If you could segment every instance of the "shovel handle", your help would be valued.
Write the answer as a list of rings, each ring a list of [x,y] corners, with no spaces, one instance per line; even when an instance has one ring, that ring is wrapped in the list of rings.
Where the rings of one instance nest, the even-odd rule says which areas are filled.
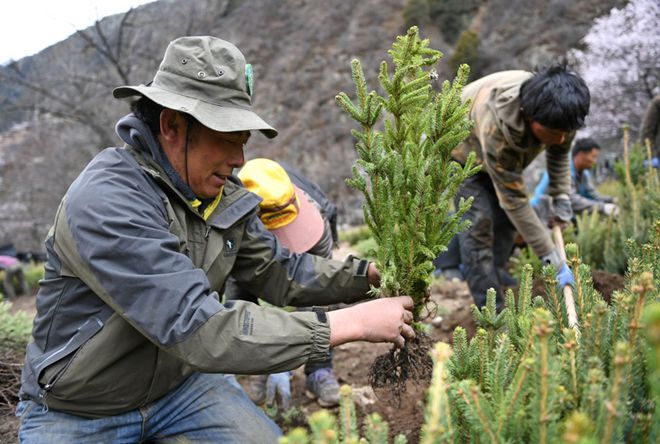
[[[564,286],[563,289],[564,298],[568,319],[569,326],[573,328],[578,336],[580,335],[572,288],[569,286]],[[567,261],[563,237],[561,229],[558,225],[554,225],[552,229],[555,243],[560,253],[562,260]]]

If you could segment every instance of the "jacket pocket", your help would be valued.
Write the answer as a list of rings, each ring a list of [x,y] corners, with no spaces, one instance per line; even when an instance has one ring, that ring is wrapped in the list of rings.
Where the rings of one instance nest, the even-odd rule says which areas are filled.
[[[102,329],[103,323],[98,317],[92,317],[85,322],[69,340],[65,345],[50,352],[39,355],[36,359],[32,360],[31,366],[41,389],[38,396],[43,399],[62,375],[86,342]],[[34,346],[33,342],[30,346]]]
[[[65,364],[54,367],[48,371],[48,379],[43,378],[44,383],[50,383],[48,395],[49,399],[48,405],[54,409],[88,417],[98,417],[118,414],[140,406],[146,401],[157,363],[157,347],[131,326],[120,316],[115,314],[106,320],[102,330],[80,347]]]

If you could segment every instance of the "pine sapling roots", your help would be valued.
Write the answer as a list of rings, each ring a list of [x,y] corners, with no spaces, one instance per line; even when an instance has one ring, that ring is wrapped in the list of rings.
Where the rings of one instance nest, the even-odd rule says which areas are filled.
[[[432,341],[428,335],[418,331],[415,338],[407,341],[402,349],[394,347],[387,353],[376,358],[369,371],[369,382],[373,389],[385,388],[399,401],[406,390],[406,386],[409,380],[418,385],[430,382],[433,368],[433,363],[430,353]]]

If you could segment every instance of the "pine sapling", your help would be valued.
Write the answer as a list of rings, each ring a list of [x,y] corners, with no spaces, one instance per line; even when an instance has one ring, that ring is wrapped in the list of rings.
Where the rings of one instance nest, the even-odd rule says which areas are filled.
[[[381,417],[378,413],[373,413],[366,418],[364,428],[364,435],[368,443],[387,443],[388,441],[389,426]]]
[[[552,349],[551,340],[554,330],[554,322],[549,311],[542,309],[537,309],[534,314],[534,332],[537,338],[536,347],[537,366],[536,373],[537,391],[533,393],[531,398],[532,420],[535,426],[532,430],[532,441],[542,444],[555,442],[554,417],[556,413],[556,399],[558,384],[558,376],[555,370],[555,359],[551,360]]]
[[[387,62],[382,61],[378,78],[385,95],[367,91],[367,85],[360,62],[354,59],[351,64],[353,80],[357,90],[357,104],[344,93],[339,93],[335,99],[342,109],[360,124],[360,130],[353,130],[358,158],[351,177],[346,183],[365,194],[363,209],[365,222],[376,241],[376,263],[381,275],[381,286],[373,292],[382,297],[409,295],[414,301],[414,326],[418,332],[416,340],[408,341],[402,350],[395,349],[377,359],[371,371],[372,387],[388,387],[396,394],[401,393],[408,379],[418,382],[430,380],[432,363],[428,354],[430,343],[423,331],[421,315],[429,298],[428,288],[434,268],[432,261],[444,250],[453,236],[468,224],[460,220],[471,204],[471,199],[452,204],[457,190],[463,180],[478,170],[472,155],[463,166],[451,159],[451,152],[469,133],[472,124],[468,119],[469,103],[462,103],[461,93],[469,72],[467,65],[461,66],[454,82],[445,81],[439,94],[432,89],[438,76],[433,67],[443,54],[430,48],[428,40],[420,39],[417,27],[412,27],[405,36],[398,36],[389,52],[394,66],[392,73]],[[381,121],[383,129],[376,129]]]
[[[343,385],[340,389],[340,406],[339,404],[341,426],[340,429],[342,441],[344,443],[357,442],[359,438],[356,412],[354,403],[352,399],[352,388],[348,385]]]
[[[599,444],[594,434],[594,425],[592,420],[584,412],[574,411],[567,419],[565,425],[565,429],[562,442],[569,444]]]
[[[580,386],[580,381],[578,373],[578,339],[575,330],[570,328],[565,328],[562,333],[563,333],[562,355],[561,356],[563,365],[561,367],[563,371],[564,375],[562,382],[564,386],[568,388],[571,398],[571,405],[575,407],[580,399],[580,394],[579,390]]]
[[[455,441],[451,418],[452,419],[448,395],[447,372],[447,368],[452,352],[451,348],[447,343],[438,342],[431,353],[435,364],[433,373],[432,382],[428,392],[425,416],[425,423],[422,429],[421,444],[429,444],[452,443]]]
[[[643,316],[643,320],[646,327],[645,336],[648,341],[649,346],[646,351],[646,357],[649,364],[648,375],[647,377],[652,399],[655,406],[655,412],[654,419],[651,423],[649,434],[650,442],[660,442],[660,414],[658,411],[660,408],[660,302],[654,302],[645,309]]]
[[[625,410],[621,405],[625,402],[626,388],[624,384],[629,366],[630,362],[630,350],[628,346],[625,342],[621,341],[615,344],[612,374],[610,375],[609,392],[607,397],[601,407],[599,428],[601,431],[601,443],[617,443],[621,441]]]
[[[339,444],[340,442],[335,418],[331,413],[326,410],[319,410],[311,415],[309,418],[309,425],[312,433],[311,442],[315,444]]]

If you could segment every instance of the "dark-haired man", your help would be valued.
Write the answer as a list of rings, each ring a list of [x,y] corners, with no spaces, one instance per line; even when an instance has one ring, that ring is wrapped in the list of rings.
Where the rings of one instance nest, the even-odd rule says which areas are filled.
[[[46,242],[48,257],[37,298],[37,313],[23,371],[17,416],[21,417],[19,436],[21,443],[180,442],[276,443],[281,430],[223,373],[255,374],[280,372],[328,359],[330,347],[351,341],[392,342],[402,348],[406,338],[412,338],[412,300],[407,296],[377,299],[338,310],[290,313],[240,300],[223,304],[218,300],[229,274],[247,289],[274,304],[307,306],[359,301],[368,297],[369,284],[379,284],[379,273],[372,263],[352,258],[342,262],[286,251],[258,218],[259,198],[242,187],[232,173],[244,163],[244,147],[253,131],[274,138],[278,133],[252,110],[253,70],[235,45],[214,37],[182,37],[171,42],[151,84],[114,89],[115,98],[139,97],[136,111],[117,122],[117,133],[126,144],[123,148],[108,148],[97,155],[77,177],[62,200]]]
[[[571,172],[571,187],[570,200],[573,213],[580,213],[584,211],[596,211],[608,216],[618,216],[619,208],[612,197],[598,193],[591,178],[590,170],[596,165],[600,152],[600,147],[596,141],[591,138],[583,138],[576,140],[572,149]],[[541,202],[547,194],[549,181],[549,176],[546,170],[535,188],[534,195],[530,201],[533,207],[537,208],[542,206]]]
[[[575,131],[582,126],[589,109],[590,95],[585,81],[562,65],[554,65],[538,72],[506,71],[492,74],[468,84],[463,91],[462,99],[471,101],[470,117],[474,122],[472,133],[453,152],[454,159],[461,163],[465,162],[469,153],[474,152],[483,170],[465,181],[456,196],[457,200],[474,196],[472,207],[463,217],[472,222],[469,229],[459,234],[460,251],[465,277],[477,306],[482,307],[486,301],[486,292],[490,287],[496,290],[499,309],[503,304],[502,284],[497,269],[502,267],[512,247],[516,229],[544,263],[554,265],[558,273],[559,284],[563,286],[573,283],[572,273],[554,245],[546,229],[546,223],[541,221],[529,203],[522,176],[524,168],[541,152],[545,149],[549,176],[548,193],[552,199],[553,218],[562,224],[571,221],[570,190],[569,147]]]

